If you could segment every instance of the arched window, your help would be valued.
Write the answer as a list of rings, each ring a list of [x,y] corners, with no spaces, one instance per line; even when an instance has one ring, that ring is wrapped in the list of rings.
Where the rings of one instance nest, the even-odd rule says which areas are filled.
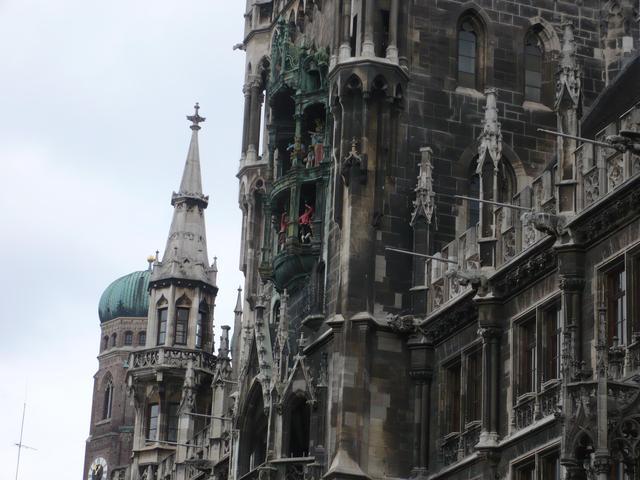
[[[111,347],[115,347],[117,342],[117,334],[115,333],[114,332],[111,336]]]
[[[157,315],[158,319],[158,323],[157,344],[160,345],[164,345],[166,340],[167,323],[168,315],[168,308],[162,308],[158,310]]]
[[[466,18],[461,22],[458,33],[458,82],[460,86],[474,89],[478,88],[478,49],[479,41],[477,27],[471,18]]]
[[[196,326],[196,339],[195,344],[196,348],[201,348],[206,341],[206,332],[208,327],[208,323],[209,309],[208,305],[204,300],[200,304],[198,314]]]
[[[113,397],[113,385],[111,379],[109,378],[104,389],[102,418],[103,420],[111,418]]]
[[[124,335],[124,344],[125,346],[129,346],[133,345],[133,332],[129,331],[126,331]]]
[[[541,102],[542,84],[543,45],[537,32],[534,29],[527,34],[525,41],[525,90],[524,92],[526,101],[537,102]]]
[[[102,350],[106,350],[108,348],[109,344],[109,336],[104,336],[102,342]]]
[[[187,341],[188,324],[191,301],[184,294],[176,303],[176,310],[174,343],[178,345],[186,345]]]
[[[138,345],[141,346],[145,346],[146,342],[146,331],[140,331],[138,335]]]

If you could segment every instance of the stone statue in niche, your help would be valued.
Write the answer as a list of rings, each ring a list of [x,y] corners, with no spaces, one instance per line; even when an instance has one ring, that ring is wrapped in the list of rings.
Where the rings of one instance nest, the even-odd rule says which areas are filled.
[[[313,166],[318,166],[323,161],[324,155],[324,127],[323,122],[319,119],[317,119],[315,129],[313,132],[309,132],[311,136],[311,150],[314,154],[314,162]]]
[[[280,225],[278,235],[278,247],[280,251],[284,245],[286,241],[287,232],[287,228],[289,223],[288,213],[284,210],[281,215],[280,221]]]

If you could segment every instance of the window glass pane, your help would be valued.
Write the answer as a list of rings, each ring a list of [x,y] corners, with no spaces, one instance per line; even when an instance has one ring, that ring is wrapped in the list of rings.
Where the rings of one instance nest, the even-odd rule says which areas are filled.
[[[148,413],[147,434],[146,436],[148,440],[155,441],[157,440],[158,427],[159,405],[157,404],[151,404],[148,409]]]
[[[478,350],[468,355],[467,366],[467,375],[466,408],[467,413],[465,421],[468,422],[476,421],[481,419],[481,406],[482,384],[482,370],[481,366],[482,358],[482,350]]]
[[[167,440],[170,442],[177,442],[178,423],[179,415],[178,417],[179,404],[175,403],[170,403],[168,406],[167,432]]]
[[[144,346],[146,343],[146,332],[142,331],[144,332],[140,332],[139,335],[138,343],[140,346]]]
[[[610,347],[616,341],[621,345],[626,345],[628,333],[627,320],[626,273],[624,263],[606,275],[606,288],[608,327],[607,343]]]
[[[519,337],[518,344],[518,359],[519,365],[518,372],[519,376],[518,387],[518,395],[535,391],[536,365],[536,353],[535,318],[525,323],[521,324],[518,330]]]
[[[540,460],[540,464],[542,476],[540,477],[546,480],[560,480],[560,463],[559,452],[555,452],[553,453],[544,455]]]
[[[461,33],[461,38],[459,44],[459,55],[469,57],[475,58],[476,54],[476,49],[475,36],[473,37],[473,41],[468,41],[463,39]]]
[[[473,58],[461,56],[460,58],[459,56],[459,71],[461,72],[468,73],[472,74],[475,73],[475,59]]]
[[[176,316],[175,339],[175,344],[186,344],[187,336],[187,329],[189,312],[189,308],[178,308]]]
[[[131,332],[126,332],[125,335],[124,344],[127,345],[132,345],[133,341],[133,333]]]
[[[445,393],[446,409],[446,433],[456,432],[460,432],[460,394],[461,380],[460,376],[461,370],[461,366],[459,362],[458,364],[450,367],[446,369],[446,389]]]
[[[477,44],[477,37],[474,31],[473,26],[470,21],[465,21],[461,26],[458,36],[458,80],[460,85],[472,88],[476,88],[476,80],[475,76],[476,70]]]
[[[542,89],[528,86],[525,89],[525,99],[534,102],[540,102],[541,98],[541,90]]]
[[[168,310],[166,309],[162,309],[158,311],[158,344],[161,345],[165,344],[166,336],[167,320]]]
[[[560,378],[560,355],[561,313],[560,305],[556,305],[544,312],[543,317],[542,333],[543,349],[543,381]]]

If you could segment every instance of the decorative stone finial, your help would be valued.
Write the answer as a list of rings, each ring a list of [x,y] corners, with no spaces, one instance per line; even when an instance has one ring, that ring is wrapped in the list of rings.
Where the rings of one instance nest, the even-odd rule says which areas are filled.
[[[193,123],[190,127],[193,130],[200,130],[200,128],[199,124],[205,122],[206,118],[202,117],[199,115],[199,111],[200,107],[198,102],[196,102],[194,106],[195,113],[191,116],[187,116],[186,118]]]
[[[577,49],[573,29],[573,25],[570,21],[563,24],[563,43],[557,76],[556,89],[556,110],[566,104],[571,108],[579,108],[581,97],[581,73],[577,62],[576,53]]]
[[[148,266],[148,270],[151,270],[152,268],[153,263],[156,261],[156,257],[152,255],[149,255],[147,258]]]
[[[433,190],[432,165],[431,160],[433,152],[430,147],[421,148],[421,161],[419,167],[419,174],[417,178],[416,199],[413,203],[414,208],[412,214],[410,224],[413,228],[419,218],[424,218],[427,224],[431,224],[434,208],[434,200],[435,194]]]
[[[498,120],[497,99],[497,90],[494,88],[490,88],[485,91],[486,98],[485,115],[482,123],[483,127],[483,131],[479,138],[480,143],[478,149],[479,156],[477,170],[478,175],[482,172],[487,155],[489,156],[494,165],[494,169],[498,169],[501,158],[502,148],[502,141],[501,126]]]

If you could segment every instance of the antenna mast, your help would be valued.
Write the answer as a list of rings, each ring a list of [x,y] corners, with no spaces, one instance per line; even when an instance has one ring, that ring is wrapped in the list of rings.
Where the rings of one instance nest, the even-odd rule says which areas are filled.
[[[26,405],[26,397],[23,405],[23,409],[21,425],[19,443],[14,444],[18,447],[17,465],[16,468],[16,474],[15,479],[18,480],[20,460],[21,451],[24,448],[32,450],[38,450],[34,448],[27,446],[22,443],[23,439],[24,423],[25,419]]]

